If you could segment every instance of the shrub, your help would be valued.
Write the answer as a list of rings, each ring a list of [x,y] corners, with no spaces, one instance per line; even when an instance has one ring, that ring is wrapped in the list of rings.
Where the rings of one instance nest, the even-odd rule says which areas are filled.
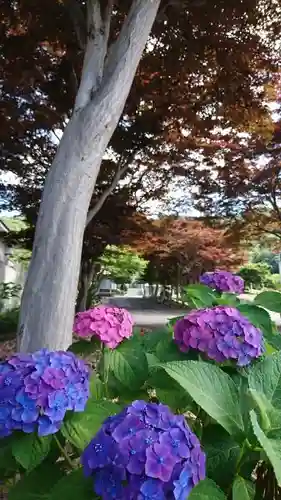
[[[281,289],[280,273],[276,274],[273,274],[266,278],[264,282],[264,286],[265,288],[278,289],[276,290]]]
[[[4,307],[6,301],[10,301],[12,299],[19,299],[22,289],[21,285],[16,284],[11,282],[6,283],[2,282],[1,284],[0,282],[0,307],[1,311]]]
[[[238,274],[244,281],[246,289],[252,287],[258,289],[262,288],[267,280],[271,278],[270,268],[267,263],[262,263],[252,264],[250,263],[243,267],[239,270]]]
[[[7,340],[15,337],[17,329],[19,318],[19,308],[13,308],[15,309],[8,310],[1,313],[0,314],[0,340]]]
[[[46,349],[38,353],[13,356],[0,366],[0,435],[5,436],[0,441],[0,476],[9,492],[9,500],[22,500],[34,498],[50,500],[91,500],[95,499],[110,500],[276,500],[281,497],[281,434],[280,429],[281,401],[281,338],[266,309],[281,313],[281,293],[274,291],[261,292],[251,304],[229,293],[219,293],[201,284],[186,287],[185,292],[196,310],[184,317],[171,318],[166,328],[150,333],[135,328],[130,338],[120,337],[124,316],[115,314],[112,331],[110,317],[103,318],[99,326],[99,342],[87,338],[79,340],[68,349],[77,355],[66,352],[49,353]],[[98,365],[88,381],[88,370],[76,356],[86,358],[92,351],[100,357]],[[107,347],[107,342],[118,330],[118,345]],[[87,314],[84,332],[88,332],[92,311]],[[42,423],[47,417],[47,432],[42,432]],[[99,322],[99,310],[92,315]]]
[[[239,276],[233,274],[233,273],[225,271],[220,271],[216,270],[218,271],[204,273],[200,278],[200,283],[204,284],[215,290],[219,292],[239,293],[243,293],[244,289],[244,280]]]

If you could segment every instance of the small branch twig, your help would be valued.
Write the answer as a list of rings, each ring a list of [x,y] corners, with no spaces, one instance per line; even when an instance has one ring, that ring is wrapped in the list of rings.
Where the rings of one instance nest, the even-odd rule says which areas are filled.
[[[130,163],[129,164],[129,160],[122,168],[118,168],[116,172],[112,182],[110,186],[104,191],[95,205],[92,209],[90,209],[87,216],[86,225],[87,226],[99,211],[102,207],[108,197],[114,190],[116,188],[119,181],[128,168]]]

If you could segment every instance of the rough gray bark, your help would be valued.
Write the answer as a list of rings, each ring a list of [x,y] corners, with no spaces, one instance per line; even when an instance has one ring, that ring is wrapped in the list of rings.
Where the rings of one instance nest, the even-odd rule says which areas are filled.
[[[158,9],[160,0],[134,0],[119,36],[110,49],[105,60],[110,22],[110,10],[113,2],[108,1],[108,10],[101,13],[98,0],[89,0],[88,15],[88,38],[82,75],[73,115],[65,131],[46,182],[37,223],[32,257],[22,299],[18,338],[20,350],[24,352],[31,352],[44,347],[52,349],[65,349],[72,343],[72,329],[81,255],[83,235],[90,201],[105,150],[117,124],[123,109],[138,65]]]

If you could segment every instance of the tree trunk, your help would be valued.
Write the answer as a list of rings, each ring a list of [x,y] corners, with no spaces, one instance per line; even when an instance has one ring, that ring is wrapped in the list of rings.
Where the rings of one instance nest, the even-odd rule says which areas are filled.
[[[87,296],[88,291],[85,289],[84,284],[82,281],[80,283],[79,290],[77,298],[76,307],[75,311],[76,313],[85,311],[86,310]]]
[[[105,49],[100,44],[108,40],[99,40],[108,30],[102,30],[103,26],[97,26],[96,17],[90,30],[83,71],[74,112],[65,131],[52,166],[47,177],[37,223],[32,257],[22,299],[18,341],[21,352],[32,352],[42,348],[57,349],[66,349],[72,343],[72,331],[84,229],[91,197],[104,153],[122,112],[139,62],[159,6],[160,0],[135,0],[116,41],[110,49],[101,77],[100,65],[105,61],[99,54]],[[99,33],[95,45],[93,41],[93,29]],[[95,9],[98,4],[97,0],[91,0]],[[92,78],[92,90],[88,83]]]
[[[77,311],[80,312],[84,311],[92,305],[91,301],[91,297],[89,297],[89,292],[93,286],[93,282],[95,275],[97,283],[93,289],[97,290],[99,285],[98,284],[100,281],[100,276],[101,272],[100,268],[100,264],[96,262],[88,262],[88,264],[84,270],[82,266],[80,274],[80,288],[78,296],[77,305]]]

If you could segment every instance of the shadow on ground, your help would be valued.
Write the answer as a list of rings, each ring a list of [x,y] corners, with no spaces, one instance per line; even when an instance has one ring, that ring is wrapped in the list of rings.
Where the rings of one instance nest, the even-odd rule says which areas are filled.
[[[158,304],[156,300],[152,298],[148,298],[120,296],[112,297],[106,300],[106,303],[120,307],[123,307],[130,311],[135,321],[136,326],[153,329],[155,328],[159,328],[165,325],[168,319],[175,316],[183,315],[186,309],[180,307],[176,304],[167,305],[165,304]]]

